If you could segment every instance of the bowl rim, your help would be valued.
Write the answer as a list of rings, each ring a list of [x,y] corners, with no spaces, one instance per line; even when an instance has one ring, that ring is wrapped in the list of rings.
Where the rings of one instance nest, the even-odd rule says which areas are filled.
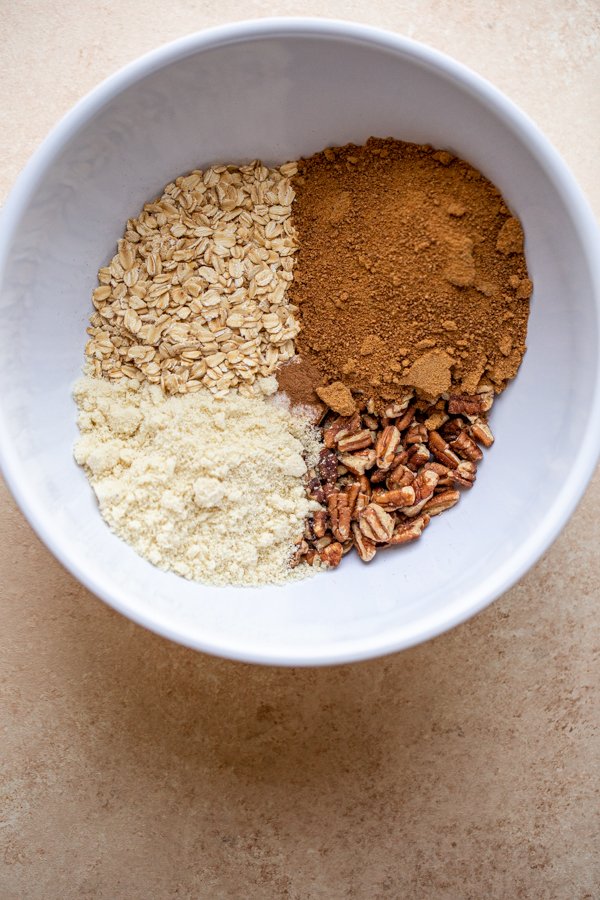
[[[378,28],[342,20],[307,17],[277,17],[234,22],[196,32],[156,48],[119,69],[81,98],[56,124],[26,164],[10,192],[0,218],[0,286],[7,263],[12,237],[45,171],[73,136],[120,92],[163,67],[194,54],[236,43],[279,37],[317,37],[362,44],[408,56],[443,73],[480,98],[521,140],[526,142],[560,194],[571,215],[595,290],[597,338],[600,334],[600,238],[594,214],[566,163],[531,119],[496,87],[465,65],[435,49],[407,37]],[[188,647],[227,659],[271,665],[308,666],[347,663],[378,657],[407,648],[437,636],[475,615],[516,583],[553,543],[580,501],[596,467],[600,451],[600,361],[598,357],[586,433],[573,464],[547,516],[508,560],[481,584],[467,592],[459,609],[445,615],[444,608],[415,627],[405,627],[366,639],[334,642],[317,650],[266,645],[244,646],[223,640],[204,640],[159,620],[151,611],[146,615],[130,608],[125,590],[117,594],[99,579],[89,574],[67,538],[57,531],[52,513],[28,487],[21,461],[9,438],[3,406],[0,399],[0,467],[10,491],[33,529],[62,565],[86,587],[115,610],[148,629]]]

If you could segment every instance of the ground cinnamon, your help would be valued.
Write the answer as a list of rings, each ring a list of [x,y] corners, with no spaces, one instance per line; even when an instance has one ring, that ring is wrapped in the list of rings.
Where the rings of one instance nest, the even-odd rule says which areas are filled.
[[[520,223],[512,216],[497,189],[474,168],[445,151],[389,139],[370,138],[366,145],[329,148],[301,162],[295,182],[294,224],[298,232],[299,248],[290,294],[302,324],[296,347],[302,358],[319,372],[323,384],[340,381],[356,392],[370,395],[383,402],[402,397],[410,385],[426,396],[434,396],[454,386],[469,394],[489,380],[498,393],[516,373],[524,353],[531,284],[528,278]]]

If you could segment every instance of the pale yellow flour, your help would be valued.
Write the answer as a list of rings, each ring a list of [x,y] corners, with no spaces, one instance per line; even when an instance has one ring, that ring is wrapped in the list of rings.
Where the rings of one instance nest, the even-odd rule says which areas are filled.
[[[258,398],[241,398],[235,391],[220,399],[205,391],[179,396],[165,397],[159,387],[125,379],[115,383],[86,376],[77,383],[73,393],[79,408],[80,437],[75,446],[75,460],[84,467],[98,499],[101,514],[113,531],[153,564],[194,580],[218,584],[258,585],[296,579],[312,573],[305,564],[291,570],[288,564],[295,540],[302,534],[305,517],[319,505],[307,499],[303,481],[307,466],[314,463],[319,448],[316,433],[307,422]]]

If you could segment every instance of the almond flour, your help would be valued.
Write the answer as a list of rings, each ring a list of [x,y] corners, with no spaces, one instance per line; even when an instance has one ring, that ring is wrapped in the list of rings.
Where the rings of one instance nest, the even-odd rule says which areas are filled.
[[[205,390],[179,397],[165,397],[160,387],[125,379],[116,382],[86,377],[77,382],[73,393],[78,405],[81,436],[75,447],[75,460],[84,467],[96,495],[102,515],[113,531],[155,566],[204,583],[248,585],[283,582],[305,576],[311,571],[305,564],[291,570],[290,557],[307,515],[321,507],[306,496],[304,477],[308,467],[315,464],[320,447],[315,430],[305,421],[259,399],[244,398],[235,392],[218,399]]]

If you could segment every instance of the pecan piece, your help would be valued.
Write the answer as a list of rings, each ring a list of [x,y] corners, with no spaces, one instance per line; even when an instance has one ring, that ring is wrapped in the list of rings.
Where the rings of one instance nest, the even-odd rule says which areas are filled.
[[[313,513],[312,520],[312,530],[315,540],[325,535],[327,527],[327,514],[325,510],[318,510]]]
[[[442,436],[436,431],[429,432],[429,439],[428,444],[434,456],[443,464],[455,470],[460,461],[459,457],[449,448],[449,446]]]
[[[396,423],[395,423],[398,430],[402,431],[408,427],[411,423],[413,418],[416,407],[416,404],[410,404],[407,408],[401,418],[397,419]]]
[[[372,500],[379,505],[385,510],[389,512],[413,505],[415,501],[415,491],[413,487],[409,485],[398,489],[392,490],[377,490],[373,492]]]
[[[472,435],[474,439],[487,448],[491,447],[494,442],[494,436],[487,422],[477,417],[471,424],[470,429]]]
[[[325,447],[329,449],[333,449],[340,435],[344,436],[360,430],[360,418],[357,412],[350,417],[338,417],[329,425],[324,429],[323,436]]]
[[[442,436],[446,441],[450,441],[455,438],[465,429],[466,425],[465,421],[461,417],[456,417],[452,419],[449,419],[439,431]]]
[[[461,460],[457,468],[452,471],[452,477],[454,482],[464,487],[468,488],[472,486],[476,478],[476,467],[473,462],[465,460]]]
[[[412,486],[414,490],[417,502],[429,498],[433,493],[439,481],[439,475],[434,471],[430,469],[423,469],[416,477]]]
[[[359,477],[359,482],[361,491],[369,497],[370,497],[371,493],[371,485],[368,477],[364,474]]]
[[[363,424],[371,430],[377,431],[379,427],[379,423],[376,417],[367,413],[368,414],[363,414]]]
[[[296,549],[293,554],[288,565],[292,568],[296,568],[299,564],[305,557],[309,550],[306,540],[302,539],[295,545]]]
[[[409,522],[403,522],[397,525],[388,543],[389,546],[400,545],[413,541],[419,538],[425,528],[429,524],[430,516],[425,514],[413,519]]]
[[[452,487],[454,483],[453,474],[453,470],[452,470],[440,463],[436,462],[430,462],[425,465],[422,471],[428,471],[430,470],[434,472],[438,475],[438,483],[436,487],[436,491],[441,488]]]
[[[407,409],[410,403],[412,396],[412,392],[404,401],[395,401],[386,408],[385,412],[385,416],[390,419],[395,419],[402,415]]]
[[[359,520],[359,527],[364,536],[376,543],[384,543],[390,539],[394,529],[394,519],[383,509],[377,504],[372,502],[360,513]]]
[[[387,477],[386,484],[389,490],[397,489],[412,484],[416,476],[414,472],[405,465],[399,465],[392,470]]]
[[[346,494],[348,507],[350,511],[351,517],[355,508],[357,499],[361,489],[359,482],[355,482],[347,486]]]
[[[312,477],[307,484],[307,493],[308,497],[320,503],[324,503],[326,498],[322,483],[318,477]]]
[[[482,459],[483,453],[472,438],[468,434],[466,431],[461,431],[455,439],[450,442],[450,448],[464,459],[471,461],[478,461]]]
[[[338,566],[341,561],[343,553],[343,548],[341,543],[337,542],[333,542],[323,549],[319,554],[321,561],[326,564],[330,568],[334,568]]]
[[[400,443],[400,432],[396,426],[388,424],[378,436],[375,448],[377,465],[380,470],[387,471],[393,463],[396,451]]]
[[[489,411],[493,403],[494,397],[494,393],[493,389],[486,388],[474,395],[464,394],[451,395],[448,402],[448,411],[452,414],[460,414],[476,416]]]
[[[370,490],[368,494],[367,492],[360,491],[357,497],[352,514],[352,519],[358,520],[362,511],[369,505],[370,501]]]
[[[372,560],[376,553],[376,546],[374,542],[370,540],[361,532],[360,528],[357,524],[353,524],[352,528],[354,537],[354,542],[358,555],[363,562],[368,562]]]
[[[348,498],[347,494],[336,491],[331,494],[327,500],[327,506],[331,524],[331,531],[336,540],[342,543],[348,539],[350,535],[350,530],[351,512],[348,503]]]
[[[424,508],[426,513],[430,516],[435,516],[449,509],[457,503],[460,497],[460,492],[457,490],[448,490],[435,495],[426,503]]]
[[[369,469],[374,465],[376,456],[374,449],[368,449],[351,454],[347,453],[340,454],[339,461],[351,472],[355,475],[364,475],[365,471]]]
[[[428,431],[424,424],[413,422],[408,429],[404,437],[403,441],[406,446],[413,444],[426,443],[428,438]]]
[[[430,452],[425,444],[415,444],[409,450],[408,455],[407,466],[412,470],[416,472],[419,469],[430,460]]]
[[[344,437],[338,437],[337,446],[340,453],[352,452],[364,449],[368,447],[374,442],[370,430],[366,429]]]
[[[334,485],[337,479],[338,474],[337,470],[338,464],[338,460],[336,455],[333,451],[326,449],[320,450],[319,460],[317,466],[317,470],[323,482],[326,484]]]

